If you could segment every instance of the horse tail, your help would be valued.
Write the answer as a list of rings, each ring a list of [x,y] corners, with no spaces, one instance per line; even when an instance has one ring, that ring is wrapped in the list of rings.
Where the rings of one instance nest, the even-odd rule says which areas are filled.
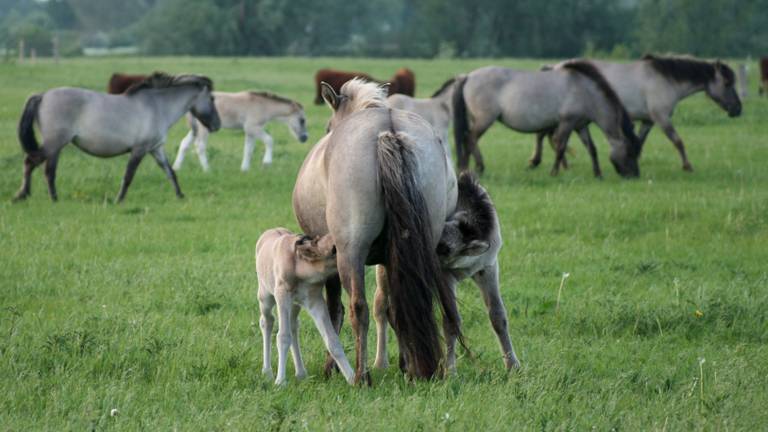
[[[28,155],[33,156],[39,153],[40,148],[34,133],[34,122],[37,117],[40,104],[42,102],[43,94],[36,94],[29,97],[25,104],[23,112],[18,125],[18,137],[22,148]]]
[[[620,129],[627,140],[629,144],[628,149],[631,156],[636,158],[640,154],[641,148],[641,143],[634,131],[634,127],[631,118],[613,88],[600,71],[590,62],[583,60],[574,60],[563,63],[562,67],[580,74],[593,81],[611,105],[618,115]]]
[[[464,87],[467,80],[467,75],[456,77],[455,89],[453,95],[454,138],[456,149],[456,156],[458,161],[462,161],[466,147],[467,136],[469,132],[469,124],[466,103],[464,96]]]
[[[419,378],[431,378],[439,372],[443,355],[437,326],[433,311],[433,302],[435,298],[439,299],[444,319],[448,330],[460,335],[459,321],[454,294],[443,277],[433,242],[428,209],[425,199],[417,186],[415,176],[416,166],[412,149],[414,145],[405,134],[392,131],[381,132],[378,138],[377,152],[378,160],[378,176],[382,188],[386,217],[387,256],[385,266],[387,270],[392,324],[405,351],[409,374]]]

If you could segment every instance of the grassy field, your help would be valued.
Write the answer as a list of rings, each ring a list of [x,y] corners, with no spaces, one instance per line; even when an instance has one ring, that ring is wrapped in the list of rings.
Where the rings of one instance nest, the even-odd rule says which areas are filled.
[[[322,378],[323,351],[318,333],[303,312],[303,347],[310,378],[278,389],[260,375],[261,353],[252,248],[261,231],[274,226],[297,228],[290,203],[293,183],[304,155],[323,133],[329,109],[312,105],[314,70],[323,67],[364,70],[384,79],[403,64],[417,72],[417,94],[427,96],[451,75],[491,63],[535,69],[541,61],[497,60],[210,59],[178,58],[79,59],[33,65],[0,64],[0,430],[8,430],[468,430],[765,430],[768,424],[768,144],[768,100],[757,100],[755,83],[741,118],[731,119],[701,94],[680,104],[675,120],[696,172],[684,173],[672,145],[655,128],[646,144],[639,181],[621,181],[608,162],[607,144],[594,129],[606,180],[593,180],[587,153],[576,141],[571,169],[554,178],[548,174],[553,154],[547,148],[542,169],[525,170],[533,138],[495,126],[482,140],[488,170],[482,180],[496,202],[503,227],[501,290],[509,312],[510,332],[524,369],[506,375],[479,293],[469,282],[460,287],[459,297],[465,332],[476,358],[459,358],[458,376],[440,382],[407,382],[395,367],[373,373],[374,388],[349,388],[340,376]],[[21,181],[22,155],[14,130],[27,95],[64,84],[103,90],[112,71],[143,72],[154,70],[207,73],[221,90],[266,89],[301,101],[307,109],[311,144],[296,143],[282,124],[269,127],[277,142],[273,167],[261,168],[259,145],[251,172],[239,172],[243,135],[229,130],[214,134],[209,143],[212,172],[203,174],[192,152],[178,178],[187,199],[177,200],[161,171],[149,159],[141,165],[124,205],[113,204],[128,157],[98,160],[70,146],[63,152],[58,174],[59,203],[50,203],[41,170],[35,171],[32,197],[22,204],[9,203]],[[172,156],[186,131],[181,122],[171,130],[166,148]],[[349,356],[354,357],[351,333],[347,326],[341,335]],[[555,303],[563,274],[569,273],[557,313]],[[368,271],[368,295],[372,298],[373,274]]]

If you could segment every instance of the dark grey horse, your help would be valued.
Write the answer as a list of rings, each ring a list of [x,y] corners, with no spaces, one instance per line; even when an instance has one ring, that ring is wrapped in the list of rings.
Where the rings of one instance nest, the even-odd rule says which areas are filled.
[[[209,78],[196,75],[184,75],[172,76],[161,73],[155,73],[144,80],[134,85],[123,94],[113,95],[77,88],[57,88],[32,96],[27,100],[18,128],[19,139],[25,153],[23,184],[14,199],[22,200],[30,196],[30,176],[35,167],[46,161],[45,172],[51,199],[57,201],[55,178],[58,159],[61,149],[71,142],[86,153],[103,158],[130,153],[130,157],[117,200],[122,201],[142,158],[148,153],[152,155],[171,181],[179,198],[183,197],[174,172],[168,161],[163,148],[168,129],[190,110],[209,130],[218,130],[220,122],[211,94],[212,82]],[[33,125],[36,121],[39,127],[42,139],[42,146],[36,141]]]

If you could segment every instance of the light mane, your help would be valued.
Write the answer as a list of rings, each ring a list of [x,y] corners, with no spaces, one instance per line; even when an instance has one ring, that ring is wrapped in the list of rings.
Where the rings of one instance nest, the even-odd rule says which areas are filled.
[[[126,95],[132,95],[146,89],[159,89],[191,85],[199,87],[208,87],[209,91],[213,91],[213,84],[210,78],[200,75],[190,74],[170,75],[163,72],[154,72],[144,79],[130,86],[125,92]]]
[[[357,77],[343,84],[340,90],[340,95],[346,99],[345,103],[349,104],[349,112],[353,112],[364,109],[371,108],[383,108],[387,107],[386,103],[387,91],[386,87],[375,83],[366,81]]]

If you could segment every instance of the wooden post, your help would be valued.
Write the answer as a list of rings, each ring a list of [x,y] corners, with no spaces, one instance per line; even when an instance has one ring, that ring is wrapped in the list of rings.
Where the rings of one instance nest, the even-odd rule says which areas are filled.
[[[25,47],[24,39],[20,39],[19,42],[19,47],[18,51],[19,59],[19,63],[24,63]]]
[[[55,64],[59,64],[60,55],[59,50],[59,39],[58,35],[54,35],[52,39],[52,47],[54,62]]]
[[[739,95],[742,100],[746,99],[748,95],[748,83],[749,85],[748,76],[748,66],[743,63],[739,65],[738,70]]]

